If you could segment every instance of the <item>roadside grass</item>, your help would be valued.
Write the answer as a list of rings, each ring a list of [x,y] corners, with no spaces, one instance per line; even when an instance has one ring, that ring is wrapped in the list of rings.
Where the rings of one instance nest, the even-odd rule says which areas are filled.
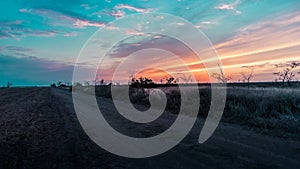
[[[239,88],[228,88],[226,106],[224,111],[223,120],[227,122],[233,123],[237,123],[243,125],[256,128],[260,131],[264,133],[268,133],[275,136],[282,137],[291,137],[300,140],[300,124],[299,126],[300,118],[300,93],[299,89],[295,89],[261,88],[255,88],[251,89]]]
[[[222,120],[224,122],[242,125],[242,126],[256,130],[256,131],[278,137],[300,140],[300,90],[296,88],[274,88],[276,87],[261,88],[228,87],[227,90],[227,98]],[[178,87],[161,87],[160,89],[167,95],[167,103],[166,110],[172,113],[178,113],[181,103],[181,94]],[[190,95],[189,99],[193,99],[195,94],[200,94],[200,100],[199,117],[205,118],[210,108],[211,95],[211,91],[210,87],[199,87],[199,93],[189,93],[188,90],[184,91]],[[130,88],[129,93],[130,99],[133,104],[142,105],[150,108],[149,95],[151,89],[135,88]],[[111,98],[111,87],[99,87],[88,89],[86,87],[82,87],[78,89],[90,94],[96,93],[96,96],[108,98]],[[122,92],[121,87],[117,93],[119,99],[122,100],[128,93]],[[118,88],[118,86],[114,86],[113,87]]]

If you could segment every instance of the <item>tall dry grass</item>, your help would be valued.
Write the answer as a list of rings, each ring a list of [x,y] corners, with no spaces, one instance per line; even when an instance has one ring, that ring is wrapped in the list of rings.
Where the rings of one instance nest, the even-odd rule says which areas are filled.
[[[227,98],[222,120],[224,122],[239,124],[246,127],[249,127],[258,131],[280,137],[289,137],[300,140],[300,89],[296,88],[256,88],[234,87],[227,87]],[[167,103],[166,110],[172,113],[178,113],[181,103],[181,95],[178,87],[166,87],[168,88],[161,87],[160,89],[167,95]],[[193,99],[195,94],[200,94],[200,100],[199,117],[205,118],[210,108],[211,96],[211,91],[210,87],[199,87],[199,93],[189,93],[188,87],[183,91],[190,95],[189,99]],[[132,104],[143,105],[150,108],[149,94],[152,89],[134,88],[130,88],[129,94]],[[110,87],[96,87],[95,92],[97,96],[102,97],[111,98]],[[122,99],[127,93],[123,92],[122,87],[112,86],[119,89],[117,98]],[[93,90],[83,89],[87,93],[94,93],[90,91]]]

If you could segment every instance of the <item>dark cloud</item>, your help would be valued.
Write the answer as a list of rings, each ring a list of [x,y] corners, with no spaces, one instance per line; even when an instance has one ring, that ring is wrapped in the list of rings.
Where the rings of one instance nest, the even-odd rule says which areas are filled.
[[[127,43],[126,41],[131,39],[127,39],[125,40],[120,42],[119,45],[115,46],[112,50],[110,54],[111,57],[119,58],[126,57],[135,52],[140,50],[152,48],[156,48],[168,51],[178,56],[183,57],[189,57],[194,54],[192,50],[190,48],[180,41],[170,37],[168,37],[164,35],[152,35],[148,34],[146,35],[140,35],[147,37],[142,40],[135,42],[131,43]]]
[[[31,48],[27,48],[19,46],[4,46],[4,48],[3,46],[2,49],[0,49],[1,50],[18,51],[23,52],[31,52],[35,50]]]
[[[18,20],[16,21],[0,21],[0,38],[13,38],[17,39],[22,37],[31,36],[47,37],[51,37],[56,35],[60,33],[60,32],[56,30],[52,30],[40,28],[33,28],[33,26],[24,21]]]

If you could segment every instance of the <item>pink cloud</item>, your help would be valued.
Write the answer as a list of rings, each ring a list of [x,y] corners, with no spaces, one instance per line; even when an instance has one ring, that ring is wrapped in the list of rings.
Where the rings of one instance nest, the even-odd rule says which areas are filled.
[[[111,16],[118,18],[121,17],[125,16],[125,13],[119,10],[118,10],[114,12],[112,12]]]
[[[125,30],[125,34],[128,35],[144,35],[144,32],[142,32],[135,30]]]
[[[154,39],[158,39],[163,37],[161,36],[157,35],[153,37]]]

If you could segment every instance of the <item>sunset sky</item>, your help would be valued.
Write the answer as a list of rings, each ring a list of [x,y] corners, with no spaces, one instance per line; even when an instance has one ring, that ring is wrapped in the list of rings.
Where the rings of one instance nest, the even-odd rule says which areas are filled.
[[[300,60],[300,0],[142,0],[138,1],[106,0],[41,0],[37,1],[29,0],[0,1],[0,87],[9,81],[16,85],[47,85],[53,82],[62,81],[72,81],[72,73],[79,52],[89,38],[99,29],[119,32],[123,25],[113,26],[110,22],[121,19],[132,14],[140,14],[152,12],[171,14],[182,18],[193,24],[195,28],[203,32],[212,43],[218,54],[227,75],[232,76],[234,82],[241,79],[240,72],[246,72],[253,68],[255,75],[253,81],[274,81],[275,64]],[[166,49],[174,50],[185,56],[189,67],[199,81],[208,79],[202,77],[203,69],[202,62],[194,59],[175,42],[167,38],[158,36],[145,37],[142,30],[143,24],[135,24],[135,29],[125,30],[120,33],[132,36],[132,39],[125,40],[116,45],[112,53],[103,60],[111,65],[102,67],[101,72],[110,71],[114,62],[120,62],[119,58],[143,47],[156,47],[152,45],[153,39],[158,39],[155,44]],[[174,67],[174,72],[180,74],[180,65],[167,56],[168,52],[155,51],[146,57],[153,62],[144,60],[149,66],[161,68],[166,67]],[[87,58],[86,62],[77,64],[88,71],[93,64]],[[131,64],[141,64],[142,62],[132,59]],[[178,23],[174,28],[179,30],[183,23]],[[124,23],[124,27],[129,26]],[[106,46],[101,44],[104,49]]]

